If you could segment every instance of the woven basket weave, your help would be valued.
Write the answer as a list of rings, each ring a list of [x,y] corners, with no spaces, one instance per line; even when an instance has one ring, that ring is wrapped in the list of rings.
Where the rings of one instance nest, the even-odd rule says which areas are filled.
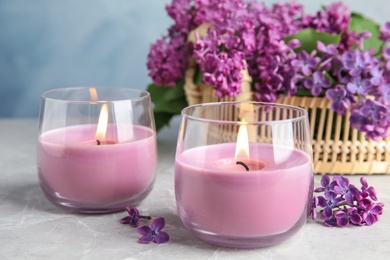
[[[318,174],[390,174],[390,137],[376,141],[370,140],[366,140],[365,134],[351,127],[348,119],[350,115],[349,111],[345,116],[340,116],[331,109],[331,100],[321,97],[299,97],[295,96],[290,98],[281,98],[276,102],[279,103],[302,107],[308,110],[310,121],[310,131],[313,147],[314,172]],[[254,101],[255,97],[251,89],[251,78],[246,71],[242,71],[244,76],[242,86],[242,92],[235,97],[221,98],[216,97],[214,89],[210,86],[203,84],[195,85],[193,81],[195,70],[195,65],[192,60],[190,66],[186,73],[184,88],[189,105],[212,102],[233,101]]]

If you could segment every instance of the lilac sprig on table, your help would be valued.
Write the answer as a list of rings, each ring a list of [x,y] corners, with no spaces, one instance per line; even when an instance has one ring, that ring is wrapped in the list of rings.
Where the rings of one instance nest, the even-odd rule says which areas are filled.
[[[326,226],[337,226],[344,227],[350,224],[361,226],[364,225],[371,225],[378,221],[380,216],[383,212],[384,203],[375,201],[377,201],[376,191],[374,187],[368,185],[367,180],[363,177],[360,178],[361,188],[359,189],[354,185],[349,183],[349,179],[342,176],[334,176],[331,182],[329,175],[324,175],[321,180],[321,187],[319,187],[314,190],[315,193],[322,193],[323,195],[313,197],[312,210],[311,214],[313,219],[317,219],[318,213]],[[319,212],[316,211],[320,208]]]
[[[137,242],[144,244],[154,242],[158,244],[165,243],[169,241],[169,234],[161,230],[165,227],[165,218],[159,217],[151,221],[151,226],[145,225],[139,226],[140,219],[150,220],[153,218],[150,216],[146,216],[140,215],[138,209],[134,208],[126,207],[126,209],[128,216],[123,217],[120,221],[121,224],[128,224],[133,227],[137,227],[137,232],[142,235]]]

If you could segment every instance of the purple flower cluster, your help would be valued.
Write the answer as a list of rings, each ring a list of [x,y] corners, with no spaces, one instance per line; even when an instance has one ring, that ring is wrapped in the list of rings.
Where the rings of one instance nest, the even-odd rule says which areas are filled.
[[[152,218],[149,216],[144,216],[140,215],[138,209],[134,208],[126,207],[126,212],[127,210],[128,215],[120,220],[120,223],[124,224],[128,224],[133,227],[137,227],[137,232],[142,235],[137,242],[144,244],[154,242],[158,244],[165,243],[169,241],[169,235],[165,232],[161,230],[165,227],[165,222],[164,218],[160,217],[153,220],[150,227],[146,225],[138,227],[138,226],[140,219],[146,219],[150,220]]]
[[[183,78],[191,60],[195,60],[197,68],[203,76],[203,82],[213,86],[218,97],[235,96],[241,92],[242,70],[247,69],[252,79],[252,88],[258,101],[274,102],[283,95],[292,96],[298,94],[300,89],[307,90],[314,96],[325,96],[332,101],[332,109],[341,115],[345,115],[347,111],[351,111],[350,122],[354,128],[366,133],[366,137],[376,140],[389,135],[390,123],[390,21],[380,29],[379,39],[384,43],[378,52],[363,49],[364,41],[372,36],[370,32],[349,31],[351,16],[349,8],[342,3],[333,3],[314,14],[305,14],[302,5],[296,2],[281,2],[268,7],[254,0],[174,0],[166,8],[168,13],[175,23],[168,29],[168,34],[151,46],[147,64],[150,75],[156,85],[172,87]],[[328,44],[318,41],[315,50],[300,50],[302,43],[296,38],[285,40],[291,36],[305,29],[312,29],[318,32],[340,36],[339,43]],[[208,25],[207,35],[197,35],[195,44],[187,42],[189,33],[201,25]]]
[[[357,225],[371,225],[378,221],[380,216],[383,212],[384,203],[380,202],[375,202],[377,199],[375,190],[371,185],[369,188],[367,181],[362,176],[360,179],[361,187],[360,189],[349,183],[348,178],[341,176],[334,176],[332,182],[329,177],[330,176],[324,175],[321,180],[321,187],[314,190],[314,192],[323,193],[323,196],[313,196],[312,213],[312,218],[317,219],[317,213],[316,208],[321,207],[320,216],[326,226],[338,226],[343,227],[350,224]]]

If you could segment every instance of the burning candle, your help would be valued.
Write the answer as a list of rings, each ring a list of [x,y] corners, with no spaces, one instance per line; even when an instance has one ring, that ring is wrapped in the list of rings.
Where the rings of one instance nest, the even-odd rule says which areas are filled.
[[[292,146],[288,146],[274,143],[254,142],[249,142],[250,138],[255,141],[256,137],[248,137],[248,132],[256,133],[258,137],[265,122],[248,122],[244,121],[231,123],[239,126],[236,142],[226,142],[222,139],[210,142],[210,133],[204,136],[191,136],[189,132],[179,134],[175,168],[175,192],[179,215],[185,226],[200,238],[212,243],[224,246],[243,247],[255,247],[271,245],[286,239],[297,231],[307,219],[307,211],[313,179],[311,157],[305,152]],[[195,126],[201,128],[207,125],[207,129],[212,129],[212,124],[228,125],[228,122],[211,118],[196,118],[195,114],[207,111],[218,105],[207,104],[183,110],[183,120],[182,129],[190,129],[191,133],[203,133],[200,129],[195,130]],[[198,140],[195,146],[188,145],[189,141],[181,138],[186,136]],[[277,133],[274,120],[267,130],[271,133],[273,128]],[[287,121],[281,123],[292,127],[292,123]],[[207,140],[204,145],[200,145],[202,139]],[[217,136],[227,136],[226,132]],[[258,127],[259,132],[255,131],[254,126]],[[230,131],[234,128],[224,127]],[[221,106],[232,106],[226,103]]]
[[[62,89],[44,94],[45,107],[40,125],[41,132],[38,141],[38,171],[41,187],[48,199],[56,205],[75,211],[86,212],[107,212],[121,210],[126,206],[134,206],[140,203],[151,191],[155,179],[156,157],[156,137],[153,124],[149,125],[141,125],[136,121],[153,122],[148,118],[153,114],[148,113],[150,99],[148,93],[127,89],[103,88],[100,95],[105,96],[107,91],[125,93],[136,96],[118,100],[110,96],[104,101],[97,101],[94,97],[90,102],[82,101],[78,102],[73,101],[61,108],[61,112],[53,111],[54,107],[60,107],[56,101],[57,106],[48,105],[59,92],[74,92],[85,93],[86,89]],[[96,123],[77,124],[45,130],[47,124],[52,126],[54,120],[62,122],[79,121],[80,117],[84,117],[81,121],[94,122],[94,111],[100,106],[99,116]],[[63,118],[54,118],[56,114],[63,114],[63,107],[67,107],[67,111],[77,111],[72,115],[67,115]],[[138,112],[134,102],[139,103],[142,99],[144,104],[142,113]],[[85,111],[86,115],[80,115],[81,111]],[[53,108],[47,113],[49,107]],[[76,104],[78,109],[73,109]]]

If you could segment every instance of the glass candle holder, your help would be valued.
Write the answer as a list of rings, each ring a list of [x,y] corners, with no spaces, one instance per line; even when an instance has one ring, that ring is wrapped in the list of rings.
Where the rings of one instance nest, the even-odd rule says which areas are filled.
[[[280,243],[300,230],[306,221],[312,201],[313,183],[312,150],[307,110],[290,106],[256,102],[222,102],[189,106],[182,111],[182,122],[178,138],[175,166],[175,193],[178,213],[185,227],[200,239],[221,246],[242,248],[263,247]]]
[[[94,88],[68,88],[51,90],[43,94],[39,120],[39,133],[37,155],[38,174],[41,188],[48,199],[56,205],[76,212],[95,213],[112,212],[122,210],[127,206],[136,206],[151,192],[154,183],[156,166],[156,136],[150,96],[148,92],[127,88],[98,87]]]

